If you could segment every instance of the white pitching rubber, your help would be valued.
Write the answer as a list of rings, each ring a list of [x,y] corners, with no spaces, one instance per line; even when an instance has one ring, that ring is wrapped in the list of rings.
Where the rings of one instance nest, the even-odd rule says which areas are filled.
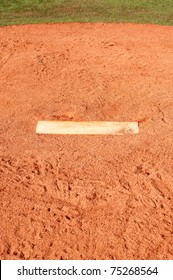
[[[81,122],[73,121],[38,121],[36,129],[36,133],[42,134],[46,134],[73,135],[77,135],[81,134],[86,135],[106,135],[110,134],[114,135],[135,134],[139,133],[139,129],[138,122],[112,122],[106,121],[108,122],[96,121]]]

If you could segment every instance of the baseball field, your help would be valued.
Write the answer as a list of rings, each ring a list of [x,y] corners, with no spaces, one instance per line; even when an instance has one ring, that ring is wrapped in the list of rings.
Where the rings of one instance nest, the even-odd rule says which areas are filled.
[[[60,259],[64,260],[77,259],[83,260],[120,259],[156,259],[173,260],[173,0],[162,1],[130,0],[61,1],[27,0],[9,1],[1,0],[0,5],[0,205],[0,259]],[[36,134],[36,125],[39,120],[58,121],[87,121],[138,122],[139,134],[109,135],[58,135]]]

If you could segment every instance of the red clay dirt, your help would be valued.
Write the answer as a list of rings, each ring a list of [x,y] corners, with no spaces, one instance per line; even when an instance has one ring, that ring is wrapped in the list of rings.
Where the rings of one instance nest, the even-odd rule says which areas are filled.
[[[0,142],[0,211],[1,221],[0,244],[0,259],[173,259],[173,81],[173,27],[149,25],[121,24],[91,24],[67,23],[0,27],[0,113],[1,119]],[[38,120],[115,121],[139,121],[140,131],[139,135],[109,136],[77,136],[39,135],[34,132]]]

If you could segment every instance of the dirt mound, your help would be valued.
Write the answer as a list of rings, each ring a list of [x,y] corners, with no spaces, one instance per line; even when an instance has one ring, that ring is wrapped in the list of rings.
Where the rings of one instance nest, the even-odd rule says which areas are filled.
[[[172,80],[173,74],[173,27],[146,25],[120,24],[73,24],[69,23],[3,27],[0,28],[0,109],[1,119],[0,142],[0,214],[1,218],[0,259],[173,259],[173,142],[173,100],[172,96],[173,90]],[[39,135],[35,134],[37,120],[48,120],[105,121],[139,121],[140,131],[139,135],[109,136],[75,136]]]

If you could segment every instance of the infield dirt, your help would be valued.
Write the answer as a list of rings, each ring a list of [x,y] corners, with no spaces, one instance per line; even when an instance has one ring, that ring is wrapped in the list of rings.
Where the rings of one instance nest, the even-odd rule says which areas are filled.
[[[0,240],[0,259],[173,259],[173,81],[173,27],[148,25],[120,24],[49,24],[0,27],[0,118],[1,123],[0,138],[0,206],[1,225]],[[139,121],[140,131],[139,135],[109,136],[75,136],[39,135],[35,133],[36,125],[39,120],[108,121]]]

